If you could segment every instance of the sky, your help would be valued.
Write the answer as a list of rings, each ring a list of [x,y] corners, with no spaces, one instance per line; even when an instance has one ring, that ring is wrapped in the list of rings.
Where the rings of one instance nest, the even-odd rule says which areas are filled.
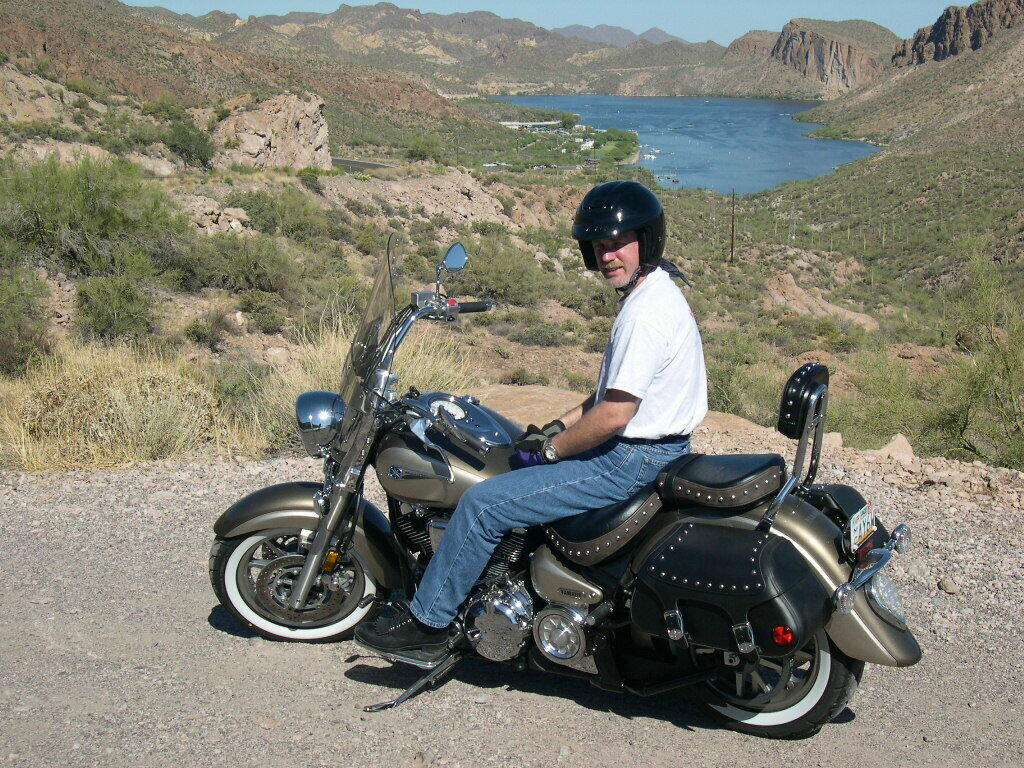
[[[801,17],[834,20],[855,18],[871,20],[889,28],[902,38],[910,37],[921,27],[932,24],[944,8],[951,4],[948,0],[794,0],[631,0],[587,0],[409,0],[392,0],[397,6],[415,8],[425,12],[447,13],[487,10],[505,17],[517,17],[547,28],[578,24],[590,26],[605,24],[624,27],[638,33],[655,26],[690,41],[714,40],[724,45],[752,29],[780,30],[789,19]],[[133,5],[161,5],[177,12],[198,15],[217,9],[242,16],[286,13],[294,10],[328,12],[337,8],[340,0],[155,0],[126,0]],[[349,5],[373,4],[359,0],[348,0]]]

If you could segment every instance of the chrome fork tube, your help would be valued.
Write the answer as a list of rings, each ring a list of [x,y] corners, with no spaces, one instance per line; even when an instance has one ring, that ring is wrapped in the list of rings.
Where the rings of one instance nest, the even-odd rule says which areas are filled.
[[[328,513],[323,517],[308,551],[304,565],[292,588],[289,598],[289,608],[296,611],[304,604],[324,561],[332,535],[339,526],[351,495],[351,491],[340,488],[333,494],[336,498],[331,501]],[[321,506],[326,505],[329,501],[319,494],[318,501]]]

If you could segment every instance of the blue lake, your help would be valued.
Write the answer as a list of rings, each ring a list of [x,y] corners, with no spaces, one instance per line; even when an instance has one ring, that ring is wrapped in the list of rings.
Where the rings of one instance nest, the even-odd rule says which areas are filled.
[[[627,97],[600,95],[567,95],[563,96],[520,96],[500,98],[522,105],[557,109],[581,115],[581,122],[602,129],[615,127],[637,131],[642,146],[639,164],[651,170],[662,186],[712,189],[721,193],[749,193],[764,190],[789,180],[809,178],[831,172],[837,166],[875,152],[878,148],[862,142],[812,139],[804,135],[820,126],[793,120],[792,115],[816,105],[812,102],[696,97]]]

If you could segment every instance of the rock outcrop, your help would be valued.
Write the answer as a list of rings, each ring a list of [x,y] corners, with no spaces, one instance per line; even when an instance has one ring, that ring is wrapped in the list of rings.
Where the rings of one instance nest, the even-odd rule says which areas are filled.
[[[779,33],[765,30],[752,30],[731,42],[726,51],[725,56],[731,58],[751,57],[766,58],[772,54],[775,44],[779,37]]]
[[[301,95],[286,93],[234,112],[222,120],[213,131],[214,139],[225,147],[213,160],[214,166],[223,167],[238,163],[258,168],[279,167],[331,169],[332,165],[328,142],[328,127],[323,113],[324,101],[318,96],[311,94]]]
[[[104,113],[107,109],[106,105],[72,92],[62,85],[37,75],[25,74],[10,64],[0,65],[0,118],[14,122],[41,120],[59,120],[70,118],[75,102],[84,98],[84,104],[94,113]]]
[[[999,31],[1024,23],[1024,0],[983,0],[967,7],[951,6],[944,11],[934,25],[920,29],[914,38],[905,41],[893,56],[892,63],[898,67],[910,66],[934,60],[938,61],[980,48]]]
[[[797,71],[804,76],[822,83],[825,98],[833,98],[864,83],[875,79],[886,66],[885,62],[846,42],[828,37],[801,24],[801,20],[794,20],[785,26],[770,54],[772,58]]]

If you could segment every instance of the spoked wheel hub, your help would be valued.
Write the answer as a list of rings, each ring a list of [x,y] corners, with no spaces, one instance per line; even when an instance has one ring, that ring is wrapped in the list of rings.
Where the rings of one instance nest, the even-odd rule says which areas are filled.
[[[806,697],[817,678],[819,657],[816,640],[812,640],[809,644],[788,658],[784,659],[760,658],[755,662],[737,666],[734,672],[722,674],[708,681],[708,685],[726,701],[733,705],[762,712],[772,712],[785,710]]]

